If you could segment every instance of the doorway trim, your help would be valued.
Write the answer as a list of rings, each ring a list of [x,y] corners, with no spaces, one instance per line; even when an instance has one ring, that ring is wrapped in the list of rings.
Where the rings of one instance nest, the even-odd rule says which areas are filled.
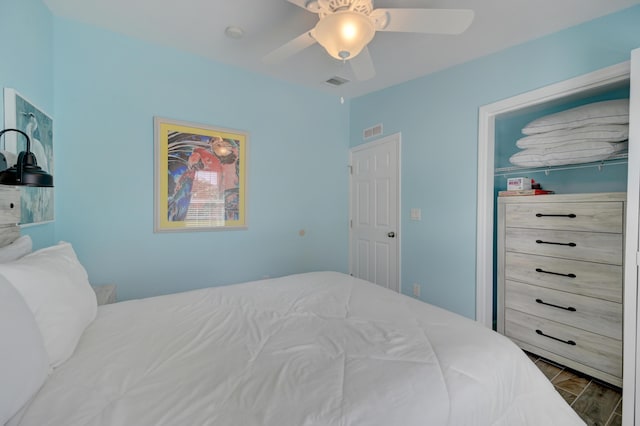
[[[393,144],[397,152],[397,203],[396,207],[397,227],[396,233],[397,243],[397,253],[396,257],[397,267],[398,293],[402,293],[402,267],[401,258],[402,236],[402,221],[401,210],[402,184],[401,180],[402,174],[402,150],[401,131],[393,134],[365,143],[350,148],[349,153],[349,254],[349,273],[353,275],[353,257],[352,259],[353,230],[351,223],[353,216],[352,194],[353,186],[352,159],[354,151],[367,149],[384,144]]]
[[[493,244],[494,192],[495,118],[500,115],[589,91],[590,90],[625,81],[630,79],[630,62],[628,61],[564,81],[483,106],[479,108],[478,135],[477,213],[476,250],[476,320],[489,328],[493,328]]]
[[[640,403],[636,397],[639,385],[638,380],[640,361],[637,357],[640,328],[640,319],[638,315],[638,267],[640,263],[639,241],[640,237],[639,227],[640,221],[640,152],[636,145],[640,138],[640,124],[638,120],[640,113],[640,88],[638,80],[640,73],[640,48],[636,48],[631,52],[630,73],[632,78],[630,82],[630,109],[629,140],[634,142],[629,148],[628,167],[627,204],[627,214],[625,228],[625,266],[624,275],[625,283],[623,301],[623,411],[623,425],[635,425],[640,411]]]

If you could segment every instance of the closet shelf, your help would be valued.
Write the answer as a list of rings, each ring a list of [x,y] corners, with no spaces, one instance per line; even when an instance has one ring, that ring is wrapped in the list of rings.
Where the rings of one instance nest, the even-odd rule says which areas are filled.
[[[623,153],[621,154],[617,154],[609,158],[610,159],[595,162],[556,166],[539,167],[531,168],[512,166],[499,168],[495,168],[494,176],[505,176],[527,173],[538,173],[542,172],[548,175],[550,172],[554,171],[578,169],[595,167],[600,170],[605,166],[610,166],[627,164],[628,160],[628,153]]]

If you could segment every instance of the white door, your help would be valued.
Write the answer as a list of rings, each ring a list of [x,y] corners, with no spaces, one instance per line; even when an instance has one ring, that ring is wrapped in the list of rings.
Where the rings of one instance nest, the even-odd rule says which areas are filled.
[[[400,134],[395,134],[370,143],[353,148],[350,153],[351,176],[350,193],[350,274],[396,291],[400,291],[399,254],[400,160]]]
[[[640,201],[640,73],[640,49],[635,49],[631,55],[630,78],[630,114],[627,200],[626,241],[625,254],[624,315],[623,322],[624,326],[623,383],[623,425],[628,426],[640,423],[640,402],[636,396],[640,394],[640,361],[638,357],[638,342],[640,342],[640,318],[638,318],[638,258],[640,235],[639,223]]]

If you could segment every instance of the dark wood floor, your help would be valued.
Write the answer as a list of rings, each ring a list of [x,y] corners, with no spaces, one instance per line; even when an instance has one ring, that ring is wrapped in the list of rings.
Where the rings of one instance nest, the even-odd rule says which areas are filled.
[[[527,353],[530,358],[553,384],[560,394],[589,426],[618,426],[622,424],[622,393],[621,389],[549,361],[533,354]]]

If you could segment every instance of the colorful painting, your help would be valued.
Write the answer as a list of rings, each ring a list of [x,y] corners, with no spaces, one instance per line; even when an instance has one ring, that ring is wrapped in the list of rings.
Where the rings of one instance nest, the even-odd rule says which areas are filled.
[[[14,90],[9,88],[4,88],[4,128],[15,128],[23,131],[28,134],[31,142],[31,151],[35,154],[38,166],[50,174],[54,175],[53,152],[53,122],[52,118]],[[54,188],[30,187],[22,186],[21,191],[21,217],[20,226],[26,226],[54,221]],[[4,135],[4,146],[0,140],[0,147],[8,161],[8,166],[13,166],[19,152],[26,150],[26,139],[14,131]]]
[[[155,141],[155,232],[176,231],[247,229],[246,212],[246,163],[248,143],[248,134],[240,131],[172,120],[156,117],[154,121]]]

